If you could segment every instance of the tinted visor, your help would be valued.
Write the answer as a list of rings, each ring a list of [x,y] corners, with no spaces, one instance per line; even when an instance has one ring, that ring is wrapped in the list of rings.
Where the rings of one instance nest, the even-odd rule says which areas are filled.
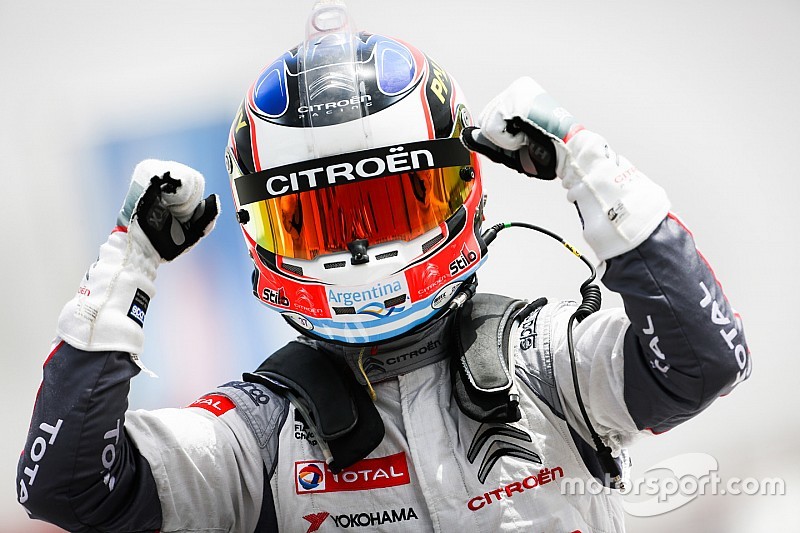
[[[429,231],[448,219],[462,206],[471,193],[477,168],[475,156],[465,149],[459,140],[448,138],[367,150],[279,167],[236,178],[234,183],[239,205],[248,211],[249,219],[244,228],[261,247],[284,257],[310,259],[322,254],[348,251],[348,243],[365,238],[369,246],[396,240],[409,241]]]

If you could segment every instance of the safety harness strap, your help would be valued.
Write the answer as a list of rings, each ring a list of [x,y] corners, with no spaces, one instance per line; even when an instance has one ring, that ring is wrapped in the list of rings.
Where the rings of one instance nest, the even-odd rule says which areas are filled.
[[[526,302],[492,294],[477,294],[463,305],[456,319],[456,352],[451,362],[452,393],[462,412],[472,419],[482,422],[514,422],[522,418],[514,385],[514,366],[512,354],[508,344],[511,328],[520,310],[526,307]]]
[[[385,429],[379,413],[363,386],[359,384],[349,367],[343,361],[323,353],[304,343],[291,342],[265,360],[255,372],[242,375],[245,381],[260,383],[277,393],[289,399],[330,452],[329,465],[334,474],[364,458],[378,446],[384,437]],[[508,345],[511,328],[519,316],[525,315],[547,302],[543,298],[530,304],[502,296],[478,293],[460,309],[453,323],[454,348],[450,364],[453,395],[460,409],[466,416],[481,422],[515,422],[521,417],[514,379],[513,351]]]
[[[332,457],[328,464],[335,474],[365,457],[376,448],[383,438],[385,430],[378,411],[365,390],[356,380],[349,368],[342,362],[299,342],[290,342],[265,360],[254,373],[245,373],[242,378],[246,381],[260,383],[277,393],[289,398],[315,432],[326,444]]]

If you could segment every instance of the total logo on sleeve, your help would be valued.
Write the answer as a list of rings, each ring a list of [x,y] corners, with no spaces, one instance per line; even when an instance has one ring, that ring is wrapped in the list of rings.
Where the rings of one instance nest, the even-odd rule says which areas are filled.
[[[236,407],[233,401],[227,397],[219,394],[209,394],[200,398],[188,406],[200,408],[210,412],[216,416],[219,416]]]
[[[295,462],[295,481],[297,494],[368,490],[403,485],[410,483],[410,478],[405,453],[401,452],[387,457],[364,459],[336,474],[332,472],[324,461],[303,461]]]

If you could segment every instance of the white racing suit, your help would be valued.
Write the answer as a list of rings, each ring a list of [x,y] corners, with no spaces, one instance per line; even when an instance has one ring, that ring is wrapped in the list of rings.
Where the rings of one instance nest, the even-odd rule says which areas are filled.
[[[376,405],[386,430],[382,442],[365,458],[335,475],[327,466],[318,441],[288,400],[259,384],[240,381],[226,383],[186,408],[126,412],[129,380],[140,371],[125,352],[85,352],[59,341],[47,360],[28,438],[18,467],[17,496],[33,517],[50,521],[72,531],[250,532],[379,531],[481,531],[608,532],[624,530],[620,496],[613,488],[599,494],[588,485],[603,482],[576,400],[566,342],[567,319],[574,309],[573,303],[550,303],[533,310],[512,327],[507,342],[514,357],[522,420],[507,424],[482,424],[464,416],[451,395],[450,356],[453,349],[445,322],[391,345],[365,349],[362,364],[377,393]],[[577,366],[582,396],[595,429],[609,443],[621,464],[625,462],[624,445],[641,432],[660,433],[695,415],[750,375],[750,360],[741,325],[705,260],[696,250],[691,234],[671,215],[638,247],[607,261],[603,284],[622,295],[625,309],[600,310],[575,327]],[[343,357],[361,382],[365,382],[357,364],[358,350],[314,345],[332,357]],[[585,493],[569,494],[565,481],[586,483]]]

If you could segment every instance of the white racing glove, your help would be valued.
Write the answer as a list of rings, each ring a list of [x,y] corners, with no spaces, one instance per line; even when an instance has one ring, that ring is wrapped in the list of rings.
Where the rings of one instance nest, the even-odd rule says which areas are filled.
[[[603,137],[585,129],[531,78],[524,77],[516,81],[489,103],[480,116],[477,127],[466,128],[462,133],[462,140],[467,147],[524,174],[542,179],[561,178],[569,201],[576,204],[583,224],[585,238],[600,259],[605,260],[634,249],[652,233],[668,213],[669,202],[664,190],[649,179],[626,159],[611,150]]]
[[[213,194],[202,200],[205,182],[202,174],[182,164],[170,161],[144,160],[136,166],[128,192],[117,221],[117,226],[100,249],[97,261],[90,266],[75,297],[66,304],[60,315],[57,328],[58,335],[72,346],[87,351],[121,351],[130,353],[139,365],[137,355],[142,352],[144,340],[143,323],[150,300],[155,296],[156,269],[161,262],[170,261],[190,248],[213,229],[219,212],[218,198]]]

